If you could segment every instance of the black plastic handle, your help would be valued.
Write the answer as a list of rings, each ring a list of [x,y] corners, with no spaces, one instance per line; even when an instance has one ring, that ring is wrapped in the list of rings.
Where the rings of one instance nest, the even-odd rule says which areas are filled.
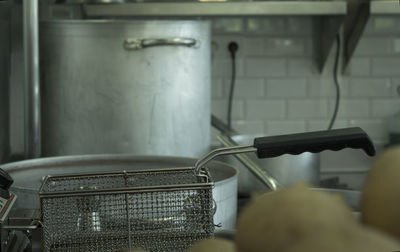
[[[295,155],[307,152],[317,153],[326,150],[330,150],[337,151],[345,148],[362,149],[370,156],[374,156],[376,152],[374,145],[367,134],[359,127],[355,127],[353,128],[348,128],[332,130],[311,132],[276,136],[258,138],[254,139],[254,146],[257,150],[257,154],[258,158],[265,158],[276,157],[285,154],[291,154]]]

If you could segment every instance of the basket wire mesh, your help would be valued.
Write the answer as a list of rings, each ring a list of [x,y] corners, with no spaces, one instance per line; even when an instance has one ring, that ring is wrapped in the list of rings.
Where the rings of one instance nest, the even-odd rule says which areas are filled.
[[[213,216],[215,208],[212,197],[212,190],[213,184],[209,179],[209,174],[206,170],[202,170],[202,176],[195,174],[193,168],[184,168],[128,172],[57,176],[48,176],[43,183],[39,193],[40,197],[43,228],[43,247],[45,251],[115,251],[126,248],[143,248],[149,251],[185,251],[194,242],[213,236],[214,229]]]

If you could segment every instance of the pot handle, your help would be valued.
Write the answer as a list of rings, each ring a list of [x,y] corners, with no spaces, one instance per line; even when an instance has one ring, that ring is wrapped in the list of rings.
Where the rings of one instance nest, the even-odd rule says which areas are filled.
[[[296,155],[305,152],[311,152],[315,153],[327,150],[332,150],[337,151],[345,148],[362,149],[370,156],[374,156],[376,152],[373,144],[368,135],[359,127],[352,128],[348,128],[332,130],[293,134],[256,138],[253,145],[243,146],[237,146],[217,149],[207,154],[196,162],[194,168],[196,173],[200,175],[200,169],[207,163],[218,156],[224,155],[237,154],[256,151],[258,158],[265,158],[276,157],[285,154],[291,154]]]
[[[127,50],[137,50],[149,47],[160,46],[178,46],[193,47],[198,44],[196,39],[191,38],[177,37],[175,38],[165,38],[159,39],[161,38],[153,39],[146,39],[132,38],[128,38],[124,40],[124,48]]]
[[[258,158],[265,158],[276,157],[285,154],[291,154],[296,155],[305,152],[309,152],[316,153],[325,150],[330,150],[337,151],[345,148],[362,149],[370,156],[374,156],[376,152],[374,145],[368,135],[359,127],[353,127],[355,128],[350,128],[302,133],[278,136],[264,137],[254,139],[254,147],[258,150],[256,151]]]

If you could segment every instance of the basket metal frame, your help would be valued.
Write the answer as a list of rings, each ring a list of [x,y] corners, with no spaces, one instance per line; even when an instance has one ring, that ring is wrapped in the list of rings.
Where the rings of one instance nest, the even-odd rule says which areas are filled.
[[[52,176],[50,175],[46,176],[39,190],[41,213],[41,219],[46,226],[43,211],[43,199],[68,197],[87,196],[93,196],[115,194],[125,195],[126,207],[127,220],[131,219],[130,218],[128,195],[137,193],[158,192],[178,191],[195,190],[205,190],[210,191],[212,201],[212,189],[214,185],[210,178],[210,174],[207,168],[202,168],[200,172],[195,171],[194,167],[183,167],[179,168],[157,169],[128,171],[112,172],[90,173],[71,174]],[[61,180],[75,179],[95,177],[104,177],[111,176],[124,177],[124,187],[76,190],[58,191],[50,192],[46,190],[48,183],[52,181]],[[167,175],[172,172],[193,172],[193,176],[199,178],[197,183],[187,183],[183,182],[182,184],[157,185],[145,186],[128,186],[128,178],[137,175],[155,174],[156,173]],[[132,231],[130,226],[128,224],[129,244],[133,244],[131,242]],[[43,235],[42,244],[43,248],[45,248],[45,238]],[[215,202],[211,202],[213,206],[211,210],[215,212]]]
[[[108,189],[98,189],[90,190],[84,189],[77,191],[48,192],[45,191],[44,187],[50,180],[54,179],[68,179],[79,178],[93,176],[121,175],[126,177],[130,175],[151,173],[155,172],[166,173],[174,171],[186,171],[193,170],[193,167],[183,167],[181,168],[168,168],[168,170],[164,169],[139,170],[133,171],[106,172],[96,173],[83,173],[77,174],[57,175],[55,176],[49,175],[45,177],[39,190],[39,194],[40,198],[57,197],[69,196],[74,195],[89,195],[112,194],[116,192],[120,193],[139,192],[152,192],[169,190],[196,189],[205,189],[214,187],[214,183],[210,179],[210,174],[208,169],[202,168],[201,173],[197,174],[194,174],[194,176],[201,177],[204,181],[197,183],[180,184],[172,185],[137,187],[124,187]]]

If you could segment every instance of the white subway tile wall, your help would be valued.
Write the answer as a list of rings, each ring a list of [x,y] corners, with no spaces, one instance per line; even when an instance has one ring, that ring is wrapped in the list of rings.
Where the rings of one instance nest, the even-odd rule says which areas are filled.
[[[220,100],[216,100],[212,99],[211,105],[212,113],[216,116],[222,119],[226,119],[227,114],[226,112],[226,108],[228,105],[228,101],[219,99]],[[241,120],[243,119],[245,114],[244,111],[244,101],[242,100],[234,100],[232,104],[232,119],[236,119]]]
[[[304,120],[271,120],[267,122],[267,126],[271,135],[275,135],[284,134],[287,132],[291,132],[296,133],[305,132],[306,130],[306,121]]]
[[[260,98],[264,97],[264,91],[265,87],[264,83],[264,79],[260,78],[237,78],[235,81],[234,91],[235,95],[235,99],[240,98],[238,99],[244,98],[242,99],[251,98]],[[231,78],[224,80],[224,97],[227,97],[229,94],[231,83]]]
[[[393,42],[393,49],[394,53],[400,53],[400,38],[395,38]]]
[[[281,37],[279,38],[265,38],[264,49],[265,55],[269,55],[274,56],[272,55],[280,56],[284,55],[293,56],[302,56],[306,54],[306,46],[307,48],[306,39],[304,38],[291,38]]]
[[[230,18],[213,20],[212,83],[212,111],[225,121],[231,76],[231,67],[230,54],[227,48],[230,41],[236,41],[239,45],[236,67],[237,80],[234,97],[233,116],[233,125],[240,133],[255,135],[272,135],[326,129],[334,109],[335,89],[332,72],[334,54],[332,50],[324,74],[319,73],[312,57],[312,17],[261,17],[259,18]],[[365,129],[371,136],[375,143],[382,144],[387,141],[386,121],[388,117],[400,110],[400,98],[398,92],[400,84],[400,17],[392,16],[371,16],[346,73],[339,76],[342,96],[337,121],[333,127],[337,128],[359,126]]]
[[[332,76],[318,76],[314,77],[308,78],[308,90],[307,92],[309,97],[316,98],[335,97],[336,95],[336,89],[334,84],[333,83]],[[341,79],[340,82],[340,95],[345,98],[349,96],[349,83],[347,79]]]
[[[328,118],[328,100],[326,99],[289,99],[288,102],[288,112],[287,117],[291,119],[309,119],[314,118],[312,119],[319,118]]]
[[[340,102],[338,113],[338,118],[344,119],[361,118],[370,118],[370,107],[369,100],[367,99],[342,99]],[[335,102],[332,98],[329,102],[329,107],[328,114],[332,114],[334,110]]]
[[[306,97],[307,95],[307,79],[305,78],[280,78],[282,79],[271,78],[266,81],[266,87],[267,85],[266,92],[266,96],[269,97],[281,98],[302,97]]]
[[[368,57],[359,57],[356,55],[354,55],[351,60],[349,67],[350,75],[353,76],[369,76],[371,72],[371,59]]]
[[[286,70],[286,59],[281,57],[269,57],[265,56],[261,57],[249,57],[245,59],[245,75],[248,77],[264,77],[266,78],[274,76],[280,76],[282,77],[286,76],[287,71]]]
[[[387,55],[391,53],[392,45],[392,39],[389,37],[384,36],[386,37],[362,37],[359,42],[356,49],[355,53],[358,55],[363,56],[368,55],[366,56],[377,55]]]
[[[372,117],[375,118],[386,118],[394,114],[399,111],[400,103],[400,99],[396,98],[391,98],[393,99],[374,99],[372,102],[372,109],[371,107],[372,113]]]
[[[384,57],[378,56],[380,57],[373,57],[372,60],[372,70],[371,74],[374,76],[388,76],[392,77],[396,76],[400,76],[400,70],[399,72],[400,66],[400,57],[398,56],[388,56]]]
[[[330,123],[326,120],[322,120],[321,119],[317,120],[307,120],[307,130],[310,131],[315,131],[327,128],[329,124]],[[336,129],[349,127],[349,123],[347,120],[339,119],[340,120],[335,120],[333,127],[333,129]]]
[[[245,119],[254,120],[260,119],[266,122],[270,119],[282,119],[287,118],[286,105],[287,101],[283,99],[256,99],[252,100],[248,99],[246,102],[246,108],[245,115],[246,113]]]
[[[350,78],[350,91],[351,97],[369,97],[373,98],[384,97],[391,97],[393,91],[392,84],[390,78],[384,78],[364,77],[360,78],[356,77]]]

